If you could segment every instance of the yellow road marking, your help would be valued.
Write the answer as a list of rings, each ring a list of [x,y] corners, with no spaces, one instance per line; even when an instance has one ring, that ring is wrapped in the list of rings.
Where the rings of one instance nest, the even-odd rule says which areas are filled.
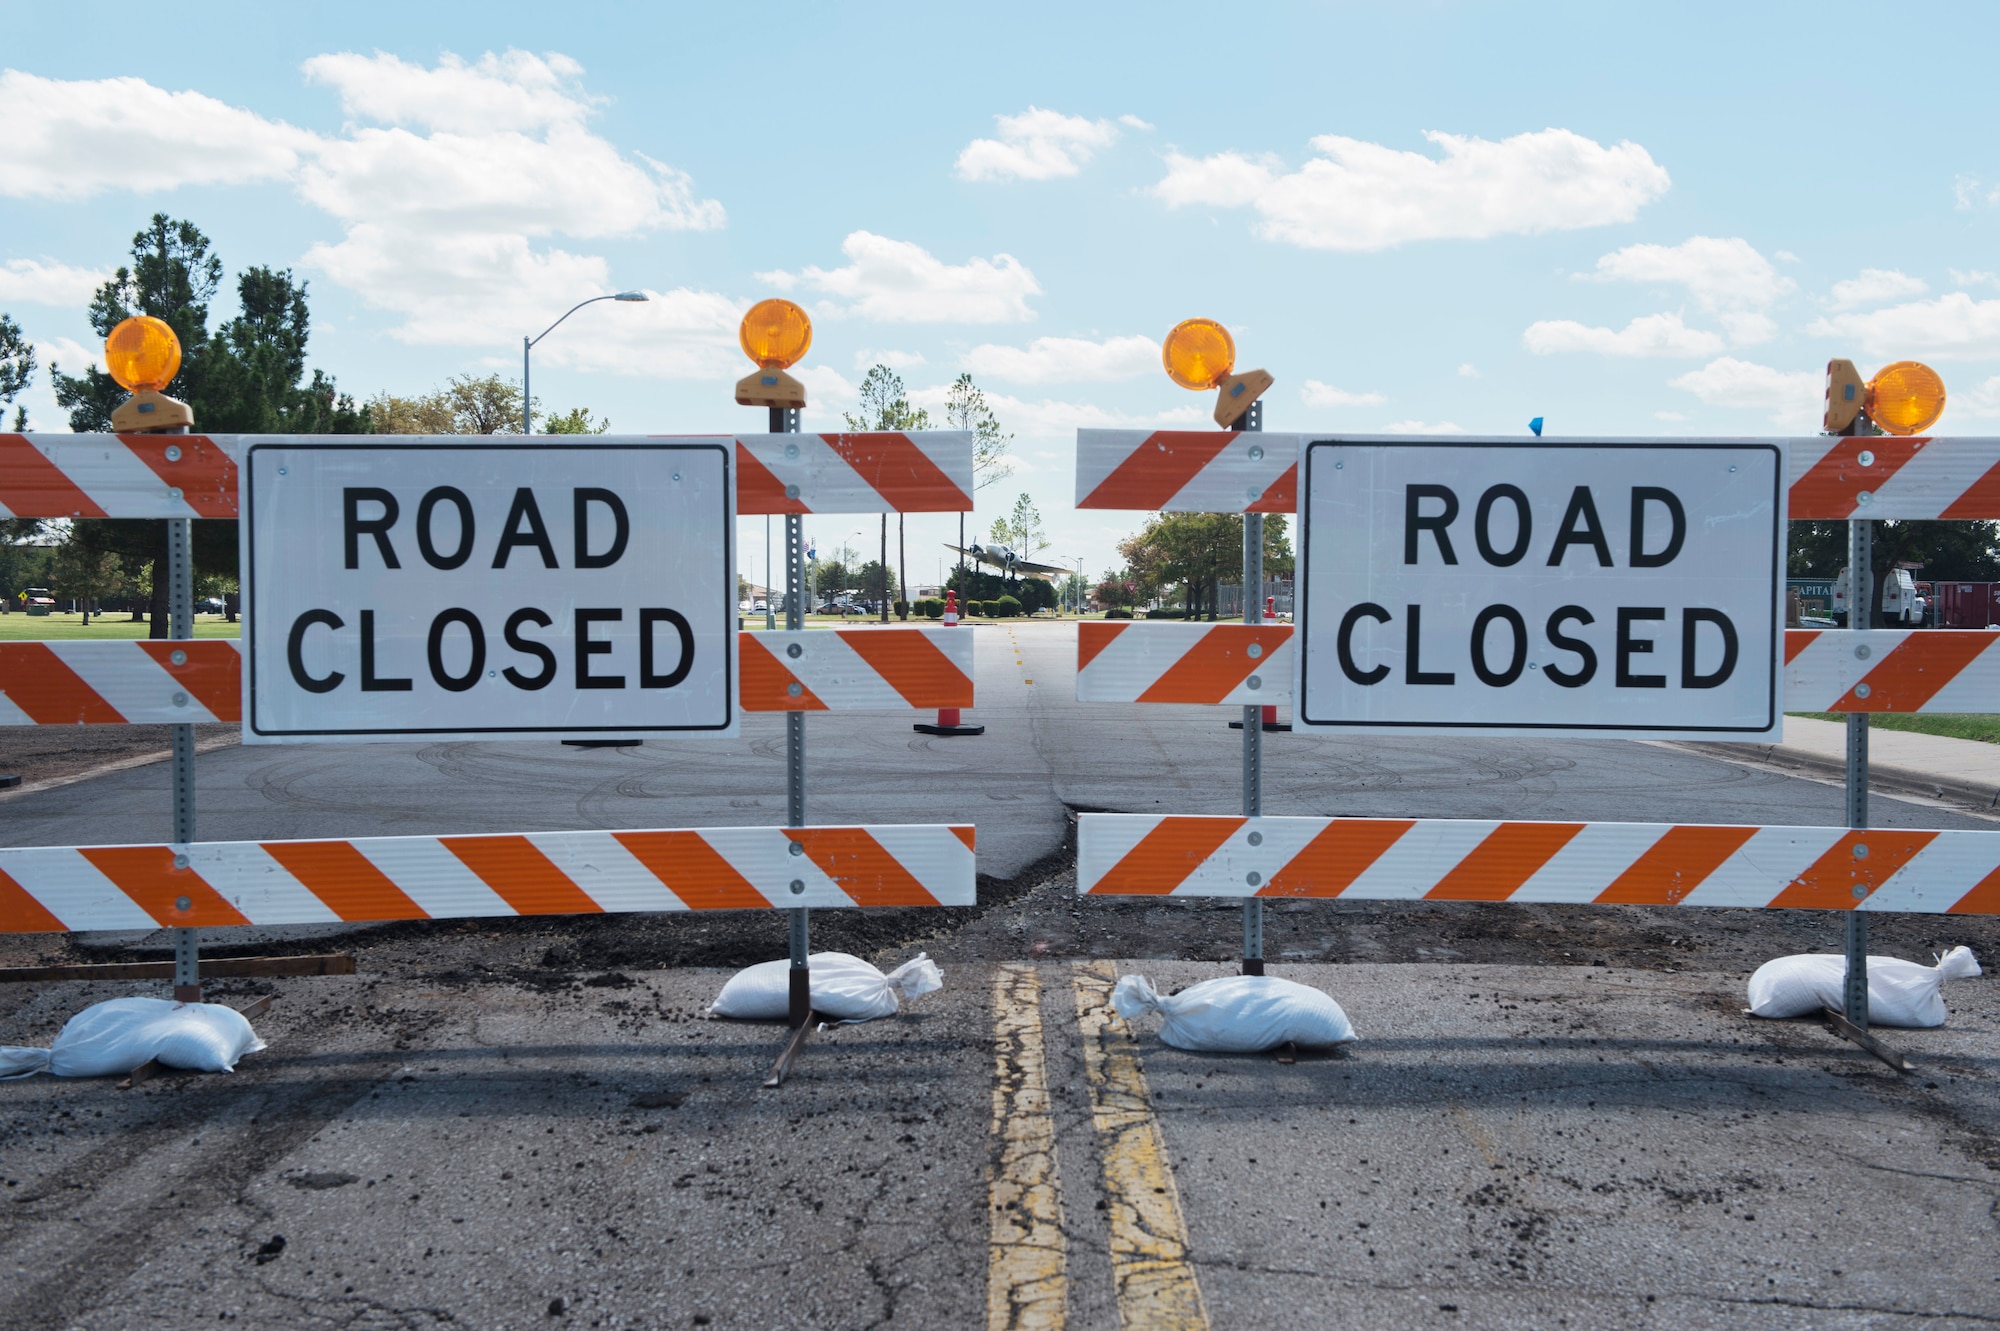
[[[1060,1331],[1065,1326],[1067,1293],[1056,1134],[1048,1095],[1038,969],[1026,963],[1000,966],[994,993],[996,1054],[992,1125],[994,1160],[990,1174],[990,1239],[987,1325],[990,1331]]]
[[[1102,1155],[1110,1234],[1110,1251],[1121,1326],[1134,1331],[1207,1331],[1209,1322],[1193,1267],[1188,1260],[1188,1237],[1174,1178],[1133,1039],[1110,1005],[1116,970],[1111,962],[1077,963],[1073,979],[1093,1115]]]

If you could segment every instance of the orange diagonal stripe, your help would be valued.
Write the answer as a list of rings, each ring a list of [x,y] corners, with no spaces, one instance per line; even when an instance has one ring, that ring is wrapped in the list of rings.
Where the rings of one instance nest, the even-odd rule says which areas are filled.
[[[1157,511],[1163,507],[1236,437],[1235,431],[1160,431],[1152,433],[1075,507]]]
[[[938,904],[935,897],[870,834],[861,828],[830,827],[786,829],[787,838],[804,847],[804,855],[859,906],[909,906]]]
[[[1822,630],[1796,629],[1786,629],[1784,639],[1785,663],[1789,666],[1820,634]]]
[[[1848,519],[1858,508],[1857,496],[1862,490],[1877,491],[1890,479],[1929,441],[1923,437],[1857,436],[1839,439],[1789,490],[1789,516],[1793,519]],[[1865,450],[1874,453],[1873,465],[1863,468],[1858,455]]]
[[[0,934],[14,933],[59,932],[65,931],[65,925],[14,879],[0,870]]]
[[[889,503],[891,512],[940,512],[969,511],[973,501],[907,435],[890,431],[821,435],[828,445],[846,461],[864,481]]]
[[[692,910],[767,908],[772,904],[700,834],[694,831],[613,832],[614,838]]]
[[[1294,513],[1298,507],[1297,492],[1298,464],[1294,463],[1286,471],[1258,500],[1248,505],[1246,512],[1261,513]]]
[[[171,675],[182,687],[221,721],[241,721],[241,656],[234,642],[213,639],[204,641],[145,640],[135,644]],[[172,663],[172,653],[178,650],[186,652],[186,664],[177,666]]]
[[[1503,822],[1425,894],[1426,899],[1486,901],[1504,901],[1586,826],[1578,823]]]
[[[2000,915],[2000,867],[1985,877],[1946,911],[1951,914]]]
[[[46,645],[39,642],[0,642],[0,691],[38,725],[121,724],[127,720]]]
[[[423,919],[430,916],[349,841],[262,842],[264,851],[343,921]]]
[[[1412,820],[1370,819],[1334,819],[1257,891],[1260,897],[1336,898],[1416,824]]]
[[[1787,907],[1850,910],[1884,883],[1939,834],[1931,831],[1850,830],[1767,904],[1772,907]],[[1860,844],[1868,847],[1865,857],[1857,857],[1854,852]],[[1860,898],[1853,895],[1856,886],[1865,890]]]
[[[923,630],[915,629],[839,630],[840,640],[899,692],[909,706],[917,708],[965,708],[974,706],[973,683]]]
[[[1939,518],[1947,520],[1989,519],[2000,516],[2000,464],[1995,464],[1939,514]]]
[[[2000,640],[2000,636],[1978,630],[1912,632],[1859,682],[1869,687],[1870,695],[1862,699],[1853,688],[1829,709],[1840,712],[1910,713],[1918,711],[1967,666]]]
[[[737,483],[737,512],[742,515],[767,514],[804,514],[811,511],[803,502],[786,497],[784,484],[739,441],[736,446],[738,472]]]
[[[522,916],[576,913],[602,913],[602,907],[579,887],[523,835],[443,837],[438,840]]]
[[[1142,703],[1217,703],[1251,674],[1268,665],[1272,652],[1290,638],[1293,629],[1285,625],[1213,625],[1203,632],[1197,641],[1136,699]],[[1261,646],[1261,654],[1253,659],[1247,651],[1253,643]]]
[[[1169,894],[1248,821],[1240,816],[1174,816],[1165,818],[1089,889],[1091,895],[1164,895]]]
[[[777,658],[774,648],[763,641],[763,635],[749,631],[739,633],[739,673],[740,707],[747,712],[823,711],[828,707],[788,669]],[[800,693],[792,696],[788,688],[799,683]]]
[[[162,926],[185,927],[232,925],[246,925],[252,923],[193,870],[174,868],[175,851],[169,846],[82,847],[77,851]],[[185,898],[190,904],[184,911],[176,903]]]
[[[181,489],[183,500],[202,518],[234,518],[238,516],[238,475],[236,463],[206,435],[122,434],[118,439],[156,474],[165,485]],[[168,448],[178,450],[178,460],[168,461]]]
[[[14,517],[29,518],[80,517],[102,518],[108,514],[22,434],[0,434],[0,502]]]
[[[1084,669],[1123,632],[1131,625],[1124,623],[1097,621],[1083,621],[1078,623],[1078,673]]]
[[[1600,904],[1676,905],[1757,833],[1755,827],[1726,826],[1674,825],[1593,900]]]

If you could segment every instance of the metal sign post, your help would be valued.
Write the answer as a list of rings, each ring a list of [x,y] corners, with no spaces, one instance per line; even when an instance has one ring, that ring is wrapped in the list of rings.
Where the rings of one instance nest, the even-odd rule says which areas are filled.
[[[1847,1021],[1865,1032],[1869,1023],[1867,968],[1868,919],[1858,903],[1846,913],[1844,1011]],[[1849,630],[1873,628],[1872,521],[1865,519],[1849,519]],[[1868,828],[1868,759],[1869,713],[1852,711],[1847,715],[1845,790],[1848,827],[1859,830]],[[1865,897],[1866,890],[1857,886],[1856,897]]]
[[[809,1028],[811,1015],[809,911],[803,907],[788,910],[789,930],[788,1019],[795,1032],[764,1084],[768,1087],[780,1085]],[[806,822],[805,713],[795,711],[786,713],[787,811],[788,827],[803,828]],[[792,513],[785,516],[786,594],[786,629],[795,633],[804,629],[805,549],[802,515]],[[800,410],[772,406],[769,411],[771,433],[799,433]],[[803,879],[792,880],[793,893],[804,891]]]
[[[193,563],[191,541],[191,519],[179,518],[167,520],[170,639],[179,643],[193,640]],[[173,841],[177,858],[184,864],[196,837],[194,757],[195,753],[194,725],[189,723],[172,726]],[[197,929],[189,927],[174,929],[174,999],[180,1003],[201,1002]],[[169,655],[176,665],[186,663],[185,649],[177,649]],[[176,698],[177,703],[186,700],[184,693]]]
[[[1262,815],[1262,738],[1261,709],[1256,704],[1242,707],[1243,752],[1242,757],[1243,814],[1248,818]],[[1263,514],[1246,511],[1243,520],[1243,622],[1250,626],[1262,622],[1262,598],[1256,594],[1262,586]],[[1242,974],[1262,976],[1265,972],[1263,949],[1263,902],[1254,896],[1243,901]],[[1245,432],[1262,432],[1263,403],[1257,400],[1239,417],[1232,428]]]

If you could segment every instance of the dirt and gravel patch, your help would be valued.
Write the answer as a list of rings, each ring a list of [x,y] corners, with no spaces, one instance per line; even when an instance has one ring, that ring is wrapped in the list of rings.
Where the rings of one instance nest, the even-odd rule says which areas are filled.
[[[0,728],[0,774],[19,776],[25,788],[74,779],[119,764],[129,765],[166,759],[171,753],[173,727],[164,725],[122,725],[118,726],[25,726]],[[232,722],[195,725],[197,746],[201,751],[238,742],[240,727]]]

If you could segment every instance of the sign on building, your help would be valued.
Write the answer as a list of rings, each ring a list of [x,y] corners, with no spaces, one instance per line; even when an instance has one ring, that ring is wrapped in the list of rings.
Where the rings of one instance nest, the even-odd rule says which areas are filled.
[[[1781,442],[1711,441],[1542,442],[1378,439],[1308,441],[1303,451],[1295,723],[1362,733],[1562,734],[1610,737],[1775,738],[1779,733],[1786,460]]]
[[[251,444],[243,457],[242,571],[247,594],[245,742],[606,737],[675,733],[737,733],[733,441],[601,438],[577,444],[272,442]]]

